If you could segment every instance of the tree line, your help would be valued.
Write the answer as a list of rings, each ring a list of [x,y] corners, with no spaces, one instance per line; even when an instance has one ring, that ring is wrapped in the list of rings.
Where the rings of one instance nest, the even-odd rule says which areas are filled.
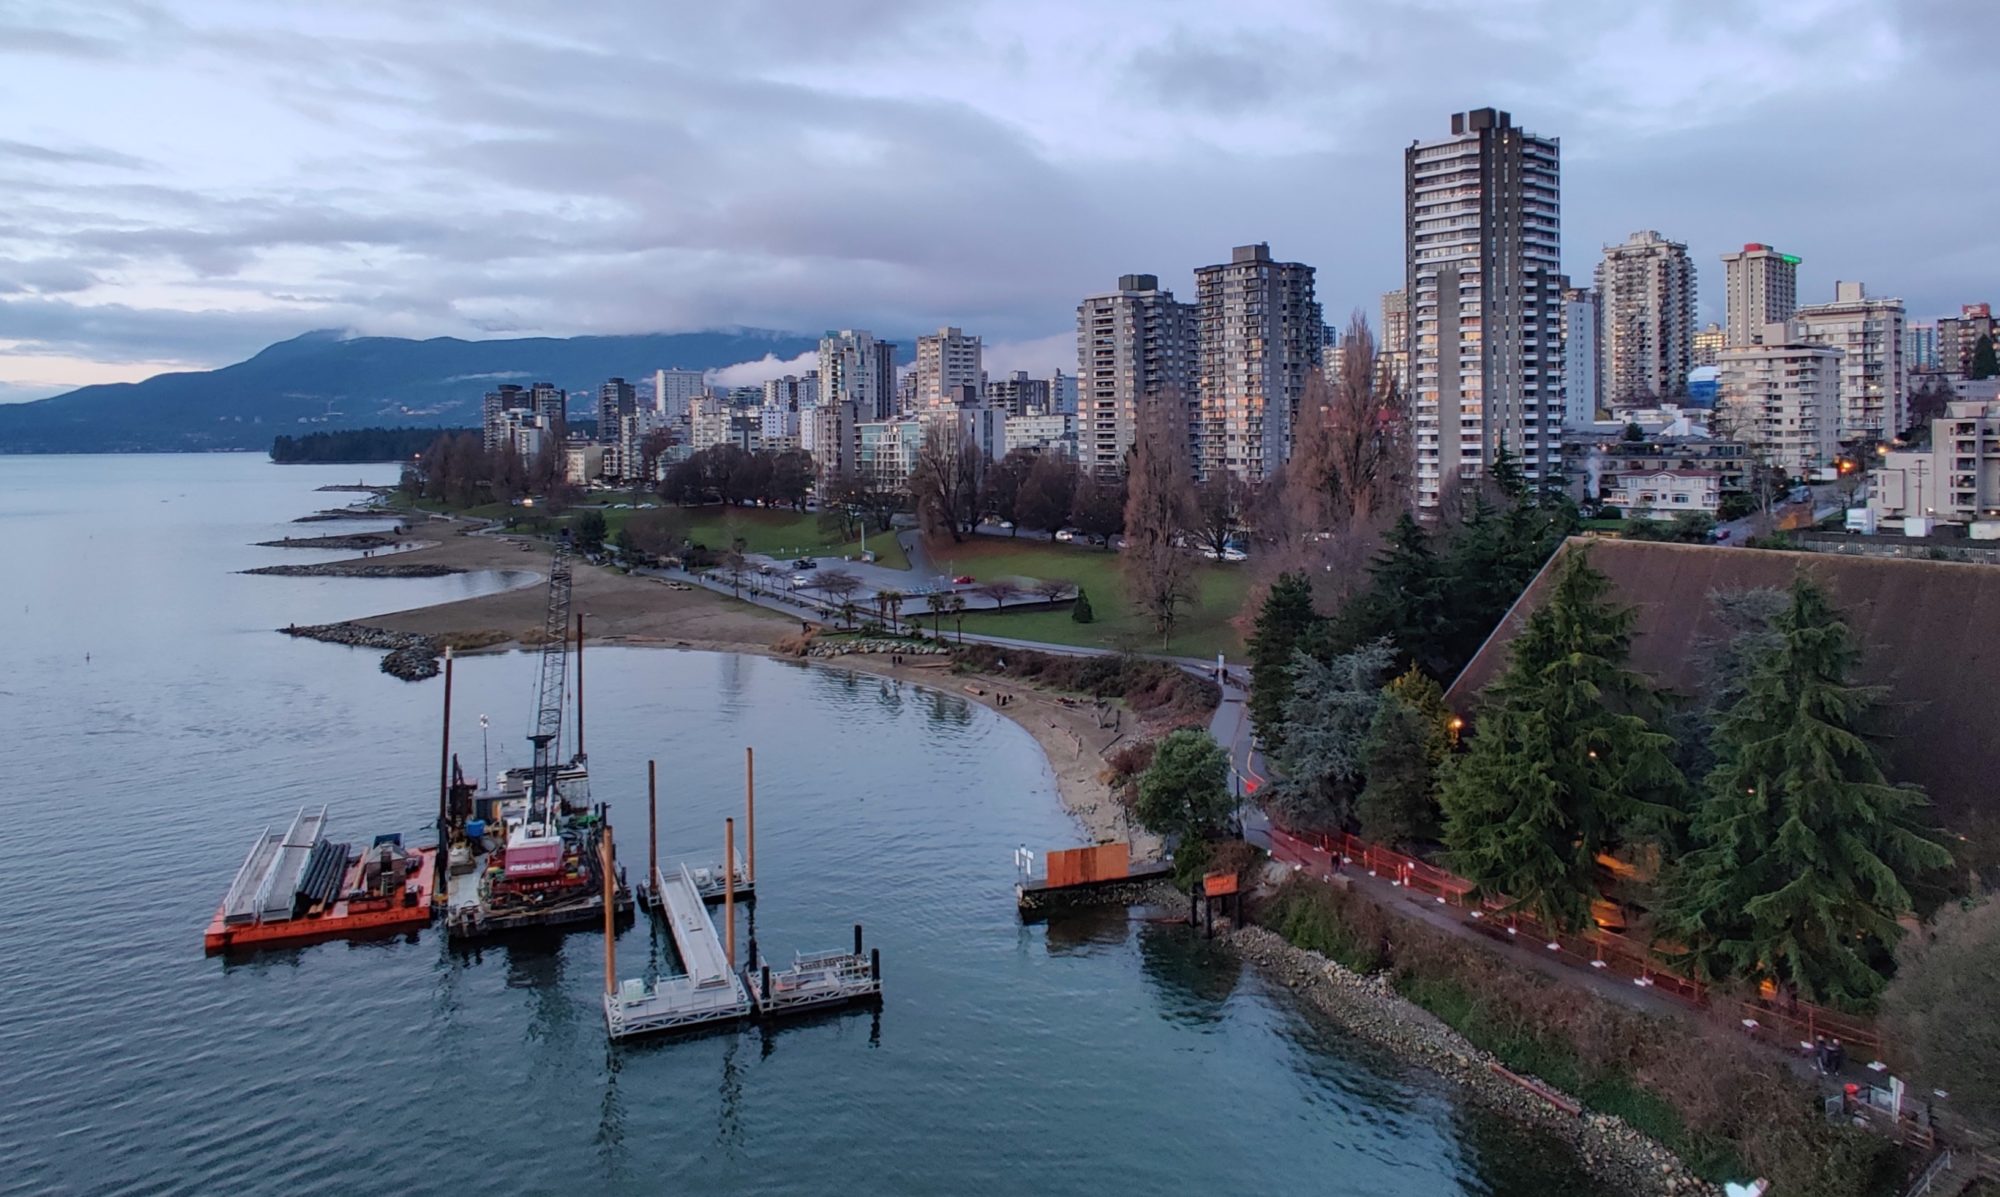
[[[409,495],[462,508],[493,502],[510,502],[532,496],[545,499],[550,510],[559,511],[579,498],[579,490],[566,479],[566,454],[559,448],[547,448],[530,459],[523,459],[509,442],[489,451],[478,430],[437,434],[403,469],[401,489]]]
[[[1591,926],[1601,909],[1605,858],[1659,861],[1647,898],[1655,943],[1705,981],[1773,984],[1783,993],[1849,1008],[1869,1008],[1893,973],[1900,918],[1937,900],[1942,873],[1953,861],[1926,819],[1924,794],[1887,778],[1869,731],[1882,692],[1853,682],[1861,649],[1827,593],[1802,572],[1787,592],[1757,591],[1717,597],[1729,637],[1711,650],[1699,701],[1676,700],[1627,667],[1634,612],[1612,602],[1608,580],[1578,547],[1559,558],[1543,601],[1510,643],[1508,668],[1488,686],[1465,738],[1422,661],[1426,624],[1399,621],[1364,643],[1315,655],[1301,634],[1284,671],[1289,688],[1279,711],[1264,713],[1270,755],[1283,773],[1272,802],[1295,825],[1347,828],[1419,851],[1438,849],[1453,870],[1548,926],[1567,931]],[[1258,633],[1267,650],[1300,620],[1294,580],[1267,602]]]
[[[315,431],[298,437],[279,433],[273,441],[269,456],[276,463],[361,463],[407,461],[433,444],[442,433],[438,428],[401,427],[397,428],[370,427],[358,429]],[[465,430],[444,430],[443,435]]]

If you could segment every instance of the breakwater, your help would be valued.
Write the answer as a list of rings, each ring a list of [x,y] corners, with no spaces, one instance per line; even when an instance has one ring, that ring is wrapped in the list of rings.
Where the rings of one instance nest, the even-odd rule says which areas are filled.
[[[407,681],[425,680],[440,673],[438,659],[443,650],[442,643],[430,636],[371,627],[350,622],[318,625],[291,625],[281,629],[286,635],[355,647],[388,650],[380,664],[381,671]]]
[[[300,577],[430,578],[459,574],[467,571],[457,567],[428,563],[379,562],[364,560],[348,560],[304,565],[274,565],[240,571],[245,574],[273,576]]]
[[[1721,1194],[1719,1189],[1694,1174],[1673,1152],[1618,1118],[1589,1112],[1572,1113],[1543,1092],[1574,1105],[1573,1099],[1537,1082],[1532,1088],[1495,1067],[1498,1062],[1434,1016],[1395,993],[1386,975],[1361,976],[1315,952],[1299,949],[1268,929],[1252,926],[1231,930],[1227,941],[1244,958],[1360,1038],[1439,1075],[1483,1105],[1532,1128],[1554,1134],[1572,1146],[1586,1172],[1618,1191],[1638,1197],[1686,1197]]]

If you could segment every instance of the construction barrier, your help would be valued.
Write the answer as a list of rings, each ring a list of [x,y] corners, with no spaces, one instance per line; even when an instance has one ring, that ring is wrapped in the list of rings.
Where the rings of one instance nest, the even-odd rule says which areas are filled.
[[[1046,878],[1048,887],[1053,888],[1119,879],[1129,875],[1129,845],[1120,842],[1090,847],[1048,851],[1046,858]]]
[[[1553,932],[1500,895],[1472,897],[1476,885],[1443,869],[1345,833],[1289,831],[1271,827],[1272,858],[1322,878],[1352,868],[1466,912],[1461,918],[1498,938],[1538,945],[1581,967],[1597,969],[1673,996],[1693,1007],[1735,1015],[1750,1035],[1784,1049],[1804,1051],[1820,1037],[1840,1039],[1852,1057],[1881,1058],[1885,1049],[1879,1032],[1869,1021],[1804,1002],[1781,1002],[1773,998],[1712,1004],[1709,985],[1684,973],[1656,947],[1601,927],[1578,933]]]

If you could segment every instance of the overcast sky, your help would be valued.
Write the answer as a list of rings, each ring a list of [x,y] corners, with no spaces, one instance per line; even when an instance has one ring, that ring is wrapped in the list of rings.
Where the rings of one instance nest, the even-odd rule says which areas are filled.
[[[1903,297],[1920,320],[2000,296],[2000,136],[1993,127],[2000,5],[1993,0],[1375,0],[1348,2],[817,0],[162,2],[0,0],[0,399],[232,360],[313,327],[423,337],[857,326],[899,336],[950,322],[987,336],[993,366],[1074,370],[1074,304],[1126,272],[1152,272],[1189,297],[1193,269],[1253,240],[1314,266],[1330,321],[1401,284],[1401,147],[1446,133],[1450,112],[1491,104],[1562,144],[1565,267],[1586,280],[1604,244],[1651,227],[1691,246],[1704,318],[1720,318],[1720,253],[1757,239],[1802,256],[1801,300],[1829,298],[1838,277]]]

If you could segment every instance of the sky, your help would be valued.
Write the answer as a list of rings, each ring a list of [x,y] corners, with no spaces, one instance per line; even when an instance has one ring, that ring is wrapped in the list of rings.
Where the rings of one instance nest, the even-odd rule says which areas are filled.
[[[40,397],[84,384],[229,363],[310,328],[417,337],[863,327],[898,337],[950,323],[986,337],[989,370],[1073,368],[1076,301],[1139,271],[1192,298],[1192,270],[1255,240],[1317,268],[1318,294],[1334,324],[1402,283],[1402,147],[1446,134],[1451,112],[1498,106],[1531,132],[1561,138],[1565,269],[1585,281],[1607,245],[1645,228],[1687,243],[1698,267],[1700,318],[1721,318],[1721,253],[1758,240],[1801,256],[1801,302],[1830,299],[1837,278],[1905,299],[1913,320],[2000,298],[2000,157],[1992,128],[2000,7],[1994,0],[1232,0],[998,0],[594,0],[92,1],[0,0],[0,402]]]

